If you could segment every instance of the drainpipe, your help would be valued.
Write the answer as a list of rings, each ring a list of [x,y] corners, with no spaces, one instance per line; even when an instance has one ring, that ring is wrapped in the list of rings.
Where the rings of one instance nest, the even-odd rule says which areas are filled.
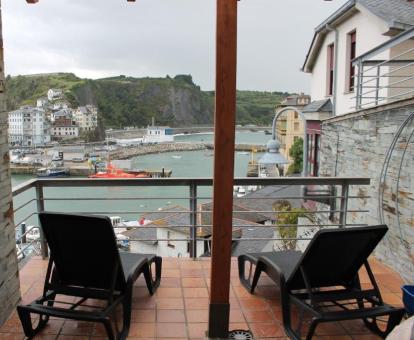
[[[333,115],[336,116],[337,91],[337,87],[338,59],[339,36],[338,31],[336,28],[332,28],[329,24],[325,24],[327,25],[325,26],[328,31],[333,32],[335,33],[334,50],[334,56],[335,54],[334,61],[334,65],[333,86],[332,97],[333,111]]]

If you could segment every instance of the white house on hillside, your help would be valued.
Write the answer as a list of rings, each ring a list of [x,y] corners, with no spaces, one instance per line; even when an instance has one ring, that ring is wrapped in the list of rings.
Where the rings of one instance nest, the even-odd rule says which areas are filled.
[[[47,95],[49,101],[60,99],[64,98],[63,97],[63,90],[61,89],[53,89],[53,88],[48,90]]]
[[[84,131],[91,131],[95,130],[98,125],[98,112],[97,107],[96,107],[92,105],[85,105],[87,106],[82,106],[77,108],[74,112],[73,117],[80,129]]]
[[[334,115],[340,115],[353,111],[355,106],[355,90],[357,80],[355,76],[357,67],[352,66],[351,61],[356,58],[388,41],[394,36],[404,31],[414,27],[414,1],[402,0],[350,0],[317,27],[302,70],[311,74],[311,96],[313,101],[318,101],[330,98],[333,104]],[[387,75],[390,69],[398,67],[391,63],[383,64],[380,69],[377,65],[384,61],[397,56],[402,52],[414,47],[414,41],[409,39],[402,43],[386,50],[375,56],[376,60],[371,61],[372,72],[364,75],[364,81],[377,75],[377,68],[380,75]],[[375,96],[382,98],[387,98],[396,93],[403,91],[402,87],[407,87],[407,83],[389,88],[390,82],[395,82],[395,76],[401,75],[394,73],[394,77],[384,77],[380,79],[380,94]],[[370,92],[368,90],[364,100],[372,100],[375,95],[375,89]],[[407,60],[414,60],[414,50],[401,58]],[[412,72],[414,68],[407,68],[404,72]]]

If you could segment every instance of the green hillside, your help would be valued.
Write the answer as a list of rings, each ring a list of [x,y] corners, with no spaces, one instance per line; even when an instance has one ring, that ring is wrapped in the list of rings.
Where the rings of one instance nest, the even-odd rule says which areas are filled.
[[[90,104],[97,105],[101,114],[102,123],[107,127],[140,126],[145,126],[151,122],[153,116],[159,124],[174,126],[185,126],[201,124],[209,124],[213,123],[214,101],[214,91],[202,91],[198,85],[194,84],[190,75],[179,75],[173,78],[138,78],[122,76],[93,80],[79,78],[73,74],[67,73],[55,73],[24,76],[6,77],[8,110],[12,110],[24,105],[35,105],[37,99],[45,96],[49,88],[63,88],[67,100],[74,106]],[[288,93],[275,92],[237,91],[237,124],[249,124],[270,125],[274,114],[274,108]]]

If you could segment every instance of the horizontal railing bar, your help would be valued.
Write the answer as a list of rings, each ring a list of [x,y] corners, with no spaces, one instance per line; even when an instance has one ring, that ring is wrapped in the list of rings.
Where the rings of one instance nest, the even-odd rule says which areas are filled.
[[[34,229],[39,229],[39,227],[37,226],[33,226],[27,230],[26,231],[26,232],[21,235],[20,236],[20,237],[15,240],[20,240],[25,236],[27,235],[25,234],[29,234],[27,233]],[[39,239],[40,241],[40,238]]]
[[[360,97],[362,98],[366,97],[364,95],[371,93],[376,92],[380,90],[392,88],[391,85],[395,85],[397,84],[406,82],[410,80],[414,79],[414,75],[412,76],[408,76],[405,78],[401,80],[393,82],[383,86],[379,86],[372,90],[363,93],[362,92]],[[413,88],[411,87],[407,87],[411,89]],[[383,97],[381,98],[385,98],[387,97]]]
[[[397,68],[379,75],[379,77],[377,74],[377,77],[382,78],[384,78],[388,76],[389,75],[404,69],[410,67],[414,65],[414,61],[408,64]],[[364,84],[369,82],[373,80],[371,79],[372,80],[368,80],[361,83],[360,85],[363,87]],[[363,71],[362,75],[363,77],[363,73],[367,71]]]
[[[278,240],[292,241],[311,240],[311,238],[233,238],[232,241],[254,241],[261,240],[265,241]],[[190,238],[186,239],[131,239],[128,241],[135,241],[150,242],[163,241],[167,241],[174,242],[172,241],[183,242],[189,242]],[[195,239],[198,241],[209,241],[211,237],[205,238],[199,238],[199,237]]]
[[[174,178],[124,179],[102,179],[74,178],[46,179],[40,178],[35,180],[40,186],[47,187],[75,187],[79,186],[86,187],[125,186],[187,186],[191,184],[202,186],[212,186],[213,182],[213,178]],[[234,178],[234,185],[260,185],[264,186],[273,185],[370,185],[370,179],[361,177],[288,177],[266,178],[244,178]]]
[[[24,207],[35,201],[37,201],[36,198],[34,198],[21,205],[15,209],[14,208],[13,213],[15,213]]]
[[[409,94],[414,92],[414,88],[412,91],[410,91],[400,94],[388,97],[384,97],[378,100],[380,102],[387,100],[389,100],[393,98],[397,98],[394,100],[398,100],[399,97],[403,97]],[[372,102],[364,103],[360,104],[359,107],[360,108],[364,106],[366,106],[372,104],[377,104],[377,102],[375,101],[370,101]],[[356,108],[355,106],[351,108]]]
[[[25,256],[24,253],[25,250],[27,249],[34,243],[40,242],[40,239],[35,239],[30,242],[28,243],[25,243],[26,246],[22,249],[19,248],[22,254]]]
[[[15,228],[16,228],[26,221],[28,219],[33,216],[39,214],[36,212],[34,212],[30,214],[19,222],[20,223],[15,223]]]
[[[29,189],[34,188],[36,183],[38,179],[31,179],[29,180],[24,182],[13,187],[12,190],[12,196],[14,197],[28,190]]]
[[[411,52],[414,51],[414,48],[410,48],[410,49],[404,51],[397,55],[392,57],[392,58],[385,60],[365,70],[363,68],[363,72],[368,72],[384,65],[390,62],[398,61],[397,57],[398,58]],[[414,60],[408,60],[408,62],[412,61]],[[365,63],[367,61],[364,61],[364,65]],[[369,60],[368,61],[369,63]]]
[[[252,224],[232,225],[233,228],[277,228],[281,227],[285,228],[292,227],[297,227],[301,228],[310,227],[327,227],[342,226],[342,224],[325,224],[321,225],[307,224],[295,225],[297,224],[288,224],[278,225],[274,224],[270,225]],[[194,225],[196,226],[188,225],[172,225],[164,226],[154,225],[146,224],[148,225],[132,226],[114,226],[115,229],[128,229],[128,231],[134,229],[156,228],[165,229],[170,229],[175,228],[173,229],[184,228],[189,229],[196,228],[194,229],[201,228],[211,228],[213,225]],[[367,226],[367,224],[348,224],[345,226]]]
[[[167,200],[178,199],[182,200],[199,199],[212,199],[212,197],[204,197],[200,196],[195,198],[193,197],[163,197],[159,198],[141,197],[117,198],[99,198],[95,197],[81,198],[74,197],[58,198],[48,198],[46,197],[41,200],[45,201],[70,201],[74,200],[85,201],[108,201],[112,200],[116,201],[129,200]],[[295,199],[302,199],[323,198],[327,198],[338,199],[345,198],[342,196],[314,195],[308,195],[306,196],[294,196],[262,197],[237,197],[237,199],[244,200],[272,200]],[[350,196],[347,198],[372,198],[369,196]]]

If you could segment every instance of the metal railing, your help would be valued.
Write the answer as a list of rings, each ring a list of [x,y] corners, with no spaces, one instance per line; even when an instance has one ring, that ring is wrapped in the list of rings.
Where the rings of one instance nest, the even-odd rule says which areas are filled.
[[[144,215],[147,219],[145,223],[126,226],[122,223],[113,227],[125,230],[152,230],[150,237],[146,234],[129,237],[127,242],[129,248],[145,247],[164,256],[168,255],[196,257],[209,255],[212,225],[211,198],[213,180],[209,178],[167,178],[145,179],[83,179],[33,179],[13,187],[13,193],[16,234],[16,242],[20,260],[34,253],[48,258],[48,247],[38,223],[38,211],[55,211],[87,214],[114,215],[137,221]],[[261,251],[260,247],[276,249],[280,244],[284,246],[302,241],[309,241],[313,233],[309,231],[327,227],[343,227],[359,225],[364,223],[352,224],[347,222],[347,214],[357,215],[367,213],[362,204],[352,204],[358,208],[348,209],[350,200],[364,200],[369,197],[358,194],[352,195],[349,189],[370,184],[370,180],[365,178],[289,178],[234,178],[234,186],[240,190],[235,193],[233,211],[233,246],[237,251],[248,250]],[[295,223],[288,223],[278,219],[288,213],[304,217]],[[290,202],[292,210],[278,209],[275,202]],[[283,235],[279,230],[296,229],[296,234]],[[181,243],[181,253],[173,247]],[[34,236],[29,237],[34,230],[38,230]],[[171,231],[176,237],[170,237]]]
[[[355,100],[355,106],[352,108],[357,110],[392,102],[397,100],[409,98],[414,96],[414,40],[414,27],[390,39],[384,43],[354,59],[351,64],[356,67],[355,82],[355,96],[351,98]],[[384,54],[389,57],[383,58]]]

